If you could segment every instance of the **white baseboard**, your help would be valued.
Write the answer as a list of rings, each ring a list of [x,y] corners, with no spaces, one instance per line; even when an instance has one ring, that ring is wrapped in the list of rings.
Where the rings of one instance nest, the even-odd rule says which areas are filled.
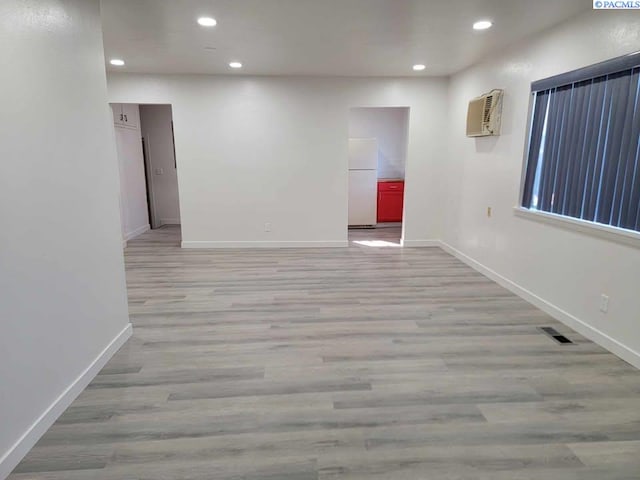
[[[0,457],[0,479],[5,479],[33,447],[42,436],[88,385],[111,358],[129,338],[132,334],[132,325],[129,323],[105,348],[93,361],[62,393],[41,415],[12,447]]]
[[[125,242],[126,241],[130,240],[144,233],[149,230],[150,230],[150,224],[147,224],[137,228],[129,233],[125,233],[124,238]]]
[[[442,243],[438,240],[406,240],[402,239],[400,244],[404,247],[440,247]]]
[[[182,241],[182,248],[189,249],[214,249],[237,248],[323,248],[348,247],[348,240],[342,241]]]
[[[439,242],[442,249],[454,256],[469,266],[525,300],[577,332],[601,346],[640,370],[640,353],[634,350],[576,317],[505,277],[444,242]]]
[[[180,218],[160,218],[159,221],[161,225],[180,225]]]

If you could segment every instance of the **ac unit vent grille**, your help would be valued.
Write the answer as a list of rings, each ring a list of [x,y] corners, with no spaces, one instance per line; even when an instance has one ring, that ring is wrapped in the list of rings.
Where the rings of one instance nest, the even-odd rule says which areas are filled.
[[[470,137],[476,137],[496,135],[500,135],[501,120],[503,97],[503,90],[495,89],[485,94],[470,100],[467,112],[467,117],[466,134]]]
[[[487,96],[485,102],[484,110],[483,115],[483,121],[485,122],[489,122],[493,103],[493,96]]]

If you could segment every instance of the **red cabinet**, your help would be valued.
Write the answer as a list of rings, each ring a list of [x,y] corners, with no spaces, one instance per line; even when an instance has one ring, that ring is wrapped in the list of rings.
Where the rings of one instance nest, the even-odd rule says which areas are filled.
[[[377,211],[377,222],[402,222],[404,186],[404,181],[378,181]]]

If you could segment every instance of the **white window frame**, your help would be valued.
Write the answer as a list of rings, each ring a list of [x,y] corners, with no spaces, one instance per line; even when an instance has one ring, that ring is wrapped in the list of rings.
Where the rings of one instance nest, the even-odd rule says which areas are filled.
[[[514,216],[566,229],[610,241],[633,247],[640,248],[640,232],[590,221],[534,209],[530,209],[522,206],[531,138],[532,116],[536,92],[531,91],[529,97],[529,104],[527,114],[527,121],[525,133],[525,145],[521,169],[520,187],[516,204],[513,209]]]

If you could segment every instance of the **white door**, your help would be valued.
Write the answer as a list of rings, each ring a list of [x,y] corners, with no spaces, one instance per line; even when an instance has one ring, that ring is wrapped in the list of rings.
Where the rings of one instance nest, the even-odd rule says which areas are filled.
[[[356,170],[377,169],[378,151],[377,139],[373,138],[349,138],[349,169]]]
[[[111,104],[112,111],[113,115],[114,124],[117,125],[124,125],[124,118],[122,104]]]
[[[122,111],[123,115],[124,123],[127,127],[137,128],[139,121],[139,106],[136,104],[122,104]]]
[[[348,223],[350,226],[363,225],[375,225],[377,216],[377,170],[349,170],[349,193],[348,216]]]
[[[141,140],[138,132],[132,129],[115,127],[116,141],[121,178],[120,182],[121,188],[121,195],[124,213],[124,237],[128,238],[137,232],[143,230],[149,224],[144,165]]]
[[[118,167],[120,179],[119,186],[120,184],[120,196],[119,198],[121,218],[122,237],[126,242],[127,226],[129,223],[129,214],[127,208],[127,187],[125,181],[125,172],[126,166],[125,158],[124,143],[121,138],[122,128],[114,128],[115,134],[116,146],[118,161]],[[114,108],[114,120],[115,118],[116,106],[120,106],[115,104],[111,106]]]

